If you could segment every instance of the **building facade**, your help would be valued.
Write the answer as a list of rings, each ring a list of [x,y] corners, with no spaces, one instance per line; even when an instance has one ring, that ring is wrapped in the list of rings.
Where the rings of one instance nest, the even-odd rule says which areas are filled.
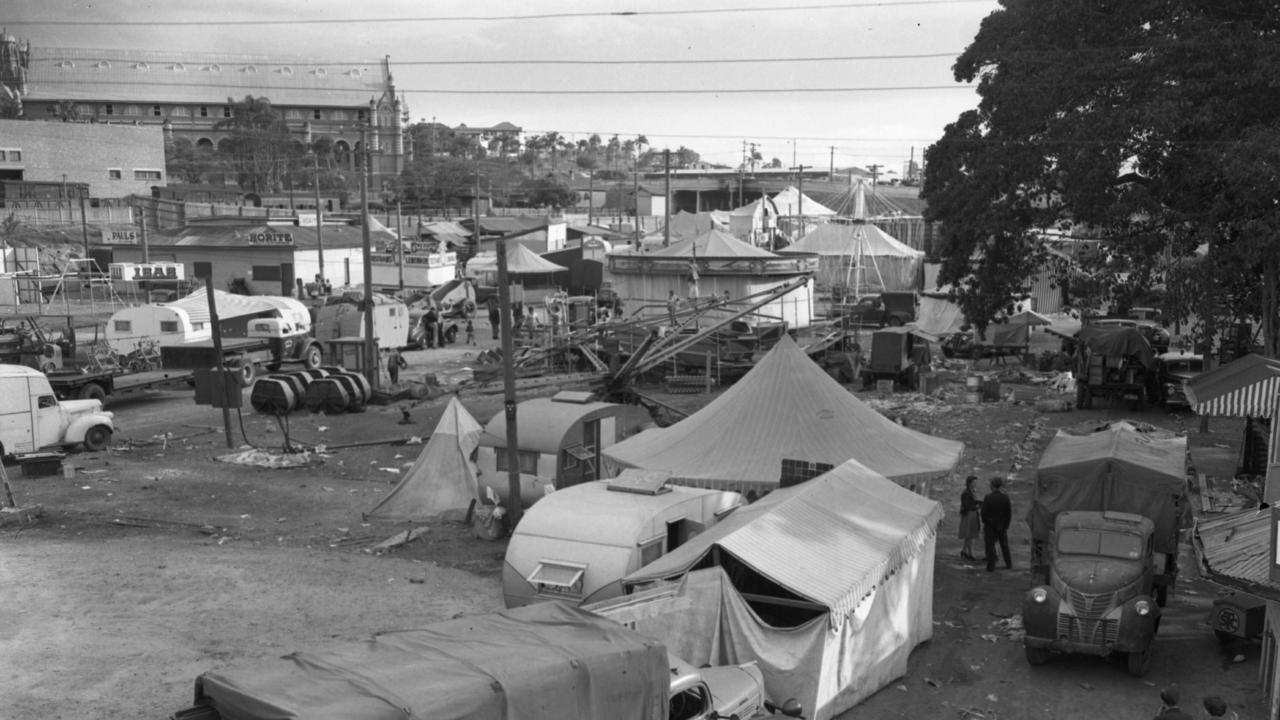
[[[121,198],[133,194],[149,196],[153,186],[166,184],[163,130],[158,126],[107,125],[85,125],[56,122],[34,122],[22,120],[0,120],[0,180],[17,181],[11,187],[34,188],[36,183],[44,185],[44,195],[37,197],[9,197],[9,192],[4,193],[3,201],[76,199],[80,188],[87,186],[89,198]]]
[[[186,138],[199,148],[227,147],[231,132],[218,126],[232,117],[232,104],[249,96],[268,99],[300,142],[309,144],[322,136],[331,139],[338,164],[348,170],[357,166],[356,156],[368,148],[375,191],[401,171],[406,158],[402,131],[408,109],[396,93],[389,59],[339,66],[314,61],[242,55],[188,54],[173,51],[111,50],[42,47],[6,34],[0,36],[0,91],[20,98],[25,118],[84,123],[161,127],[167,140]]]

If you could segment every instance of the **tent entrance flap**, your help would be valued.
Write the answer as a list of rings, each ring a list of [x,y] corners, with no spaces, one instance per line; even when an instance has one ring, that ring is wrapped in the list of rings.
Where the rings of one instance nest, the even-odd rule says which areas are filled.
[[[581,592],[583,585],[583,579],[588,565],[561,561],[541,560],[537,566],[527,579],[531,584],[543,590],[566,592]]]

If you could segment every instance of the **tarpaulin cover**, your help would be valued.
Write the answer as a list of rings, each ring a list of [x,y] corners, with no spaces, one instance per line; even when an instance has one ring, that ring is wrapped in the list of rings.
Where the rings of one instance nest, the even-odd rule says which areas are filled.
[[[1006,347],[1013,346],[1025,346],[1029,344],[1029,332],[1030,326],[1026,324],[1014,324],[995,324],[987,326],[985,338],[975,338],[975,344]]]
[[[1037,469],[1031,507],[1027,517],[1033,538],[1047,540],[1057,513],[1065,510],[1114,511],[1134,513],[1150,517],[1156,526],[1156,552],[1176,553],[1177,526],[1186,491],[1186,438],[1140,431],[1128,423],[1121,422],[1087,435],[1072,435],[1059,431],[1046,448]]]
[[[1149,343],[1139,329],[1131,327],[1097,326],[1085,325],[1077,335],[1078,340],[1096,353],[1108,357],[1119,357],[1132,356],[1146,368],[1152,368],[1155,364],[1155,355]]]
[[[834,467],[854,458],[872,470],[901,484],[913,485],[949,474],[962,456],[963,443],[929,435],[895,423],[856,397],[820,368],[789,336],[783,336],[762,360],[728,390],[694,414],[669,427],[646,430],[603,450],[607,468],[615,473],[626,466],[671,472],[672,483],[732,490],[746,494],[778,488],[784,460],[823,463]]]
[[[315,652],[298,652],[253,668],[204,673],[197,679],[197,694],[208,698],[224,720],[542,720],[548,718],[608,718],[612,720],[654,720],[667,714],[669,687],[667,648],[617,623],[563,603],[542,603],[512,610],[443,621],[420,629],[383,633],[366,642],[346,644]]]
[[[947,299],[925,295],[919,298],[917,309],[917,319],[913,324],[916,328],[937,336],[946,336],[960,331],[967,321],[959,305]]]
[[[476,472],[470,459],[484,430],[454,396],[450,401],[430,438],[400,483],[367,514],[372,518],[396,520],[419,520],[433,517],[450,510],[465,510],[479,494]]]

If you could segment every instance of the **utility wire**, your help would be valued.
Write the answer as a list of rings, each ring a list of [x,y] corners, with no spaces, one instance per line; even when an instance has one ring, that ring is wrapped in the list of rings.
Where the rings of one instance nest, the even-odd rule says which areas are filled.
[[[960,4],[996,4],[991,0],[885,0],[880,2],[847,3],[696,9],[542,13],[538,14],[481,16],[475,15],[442,16],[438,17],[420,16],[377,18],[363,17],[330,18],[296,17],[285,19],[220,20],[216,19],[170,21],[157,19],[116,21],[99,19],[53,20],[5,20],[7,26],[59,26],[127,27],[132,26],[159,27],[203,26],[321,25],[338,24],[348,25],[424,22],[434,23],[550,20],[580,18],[650,17],[760,13],[841,10],[915,6],[936,6]]]

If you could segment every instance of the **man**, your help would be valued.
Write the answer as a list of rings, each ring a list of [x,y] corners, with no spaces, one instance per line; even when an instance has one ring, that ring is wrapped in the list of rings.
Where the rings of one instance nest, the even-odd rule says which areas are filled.
[[[498,340],[501,319],[500,314],[500,306],[496,297],[491,296],[488,301],[487,305],[488,311],[488,318],[491,326],[492,336],[492,340]]]
[[[981,516],[985,546],[985,558],[988,572],[994,572],[996,563],[996,547],[998,542],[1007,569],[1012,569],[1012,565],[1007,533],[1012,517],[1011,500],[1002,492],[1003,480],[997,476],[990,480],[990,491],[982,500]]]
[[[678,309],[679,301],[675,294],[674,290],[670,290],[666,302],[668,313],[669,323],[673,328],[678,326],[677,309]]]

